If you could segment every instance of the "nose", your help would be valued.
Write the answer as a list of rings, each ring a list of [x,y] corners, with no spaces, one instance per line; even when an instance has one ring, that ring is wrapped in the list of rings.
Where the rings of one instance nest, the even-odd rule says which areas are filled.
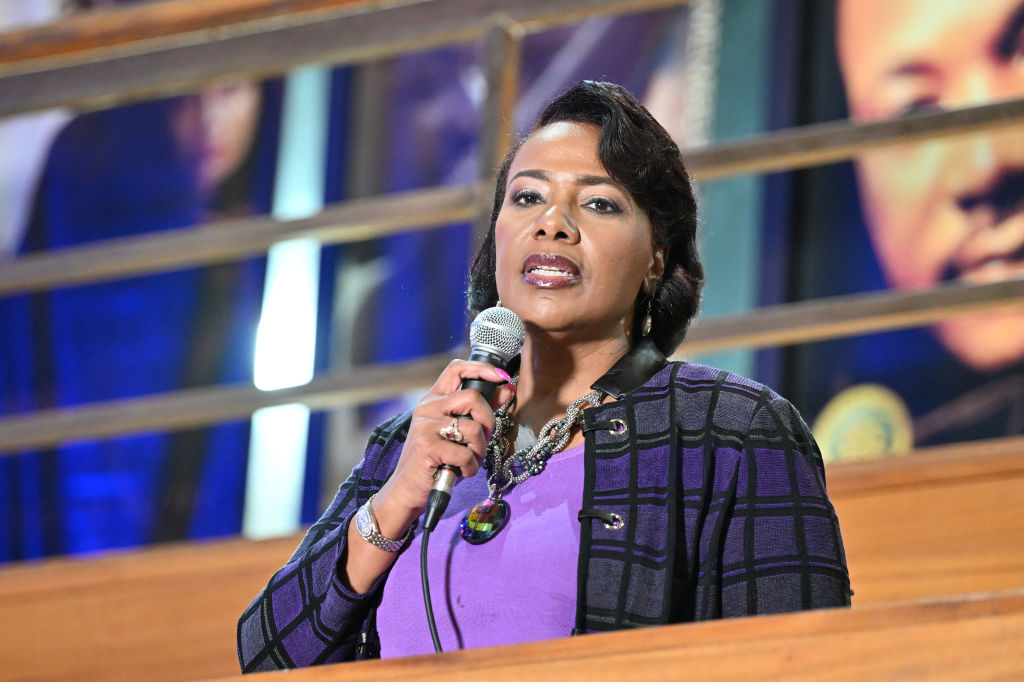
[[[978,209],[992,210],[998,213],[1019,202],[1021,187],[1019,180],[1024,164],[1024,141],[1016,129],[975,134],[968,137],[929,144],[934,151],[945,150],[941,155],[947,194],[955,198],[961,210],[976,214]],[[941,96],[943,108],[957,108],[977,106],[1008,98],[1017,97],[1024,93],[1024,78],[1015,60],[1009,60],[987,52],[983,57],[966,61],[958,70],[949,73]]]
[[[961,77],[950,83],[943,98],[944,108],[964,108],[988,104],[999,97],[1000,85],[1000,76],[991,69],[975,68],[977,69],[966,70]]]
[[[562,240],[572,244],[578,243],[580,236],[576,221],[569,206],[560,202],[552,202],[538,218],[534,231],[534,238],[543,239],[547,238],[557,240]]]

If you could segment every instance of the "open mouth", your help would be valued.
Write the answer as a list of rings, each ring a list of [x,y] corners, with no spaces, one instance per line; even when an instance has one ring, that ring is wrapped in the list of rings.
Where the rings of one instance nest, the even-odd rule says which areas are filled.
[[[532,254],[525,261],[523,267],[523,281],[531,285],[548,288],[554,288],[573,285],[579,281],[579,269],[572,261],[567,258],[553,254]]]
[[[1013,252],[989,256],[967,264],[958,265],[952,264],[948,267],[943,277],[944,281],[955,280],[977,283],[993,282],[1016,278],[1024,275],[1024,243]]]

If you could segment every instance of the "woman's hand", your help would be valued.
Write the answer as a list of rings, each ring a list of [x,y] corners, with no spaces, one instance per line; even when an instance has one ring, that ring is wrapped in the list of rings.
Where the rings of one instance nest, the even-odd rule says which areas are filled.
[[[494,427],[493,409],[512,398],[514,391],[508,374],[488,364],[453,359],[414,410],[407,439],[395,471],[373,499],[373,510],[380,534],[395,539],[401,538],[414,520],[424,512],[437,468],[443,464],[460,467],[462,478],[477,474],[486,452],[486,446]],[[362,540],[352,523],[349,528],[347,554],[340,563],[345,581],[356,592],[365,593],[394,560],[395,555]],[[499,383],[489,403],[476,390],[459,388],[463,381],[471,378]],[[458,419],[457,425],[463,439],[459,444],[441,436],[440,431],[460,415],[467,415],[470,419]]]
[[[414,520],[423,513],[438,465],[449,464],[460,468],[462,477],[470,477],[476,474],[486,453],[486,446],[494,427],[494,409],[512,397],[514,389],[507,374],[486,363],[452,360],[413,412],[410,429],[396,470],[374,499],[374,510],[381,533],[387,537],[400,537]],[[475,390],[459,388],[463,380],[475,378],[503,384],[497,387],[489,403]],[[440,431],[459,415],[468,415],[470,419],[458,419],[457,426],[464,439],[459,444],[442,438]]]

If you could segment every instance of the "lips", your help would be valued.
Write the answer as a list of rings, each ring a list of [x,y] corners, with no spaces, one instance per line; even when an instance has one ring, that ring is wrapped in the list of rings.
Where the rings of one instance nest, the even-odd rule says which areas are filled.
[[[943,281],[960,280],[977,283],[998,281],[1017,277],[1024,273],[1024,214],[1018,214],[1008,221],[998,226],[985,231],[976,231],[970,240],[964,243],[953,257],[942,274]]]
[[[1014,253],[1003,256],[993,256],[979,260],[968,267],[956,271],[956,278],[970,283],[983,283],[1001,281],[1018,277],[1024,274],[1024,246]]]
[[[578,266],[566,257],[553,254],[532,254],[525,259],[523,266],[523,281],[534,286],[549,288],[557,288],[571,286],[578,283],[580,274]]]

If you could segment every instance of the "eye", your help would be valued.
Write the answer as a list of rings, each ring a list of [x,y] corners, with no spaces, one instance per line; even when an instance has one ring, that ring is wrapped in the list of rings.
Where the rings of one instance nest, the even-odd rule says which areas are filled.
[[[511,203],[518,206],[525,207],[533,206],[538,204],[543,203],[543,197],[538,191],[531,189],[523,189],[514,192],[511,199]]]
[[[617,203],[609,199],[602,197],[591,197],[583,205],[598,213],[607,214],[617,214],[622,212]]]

